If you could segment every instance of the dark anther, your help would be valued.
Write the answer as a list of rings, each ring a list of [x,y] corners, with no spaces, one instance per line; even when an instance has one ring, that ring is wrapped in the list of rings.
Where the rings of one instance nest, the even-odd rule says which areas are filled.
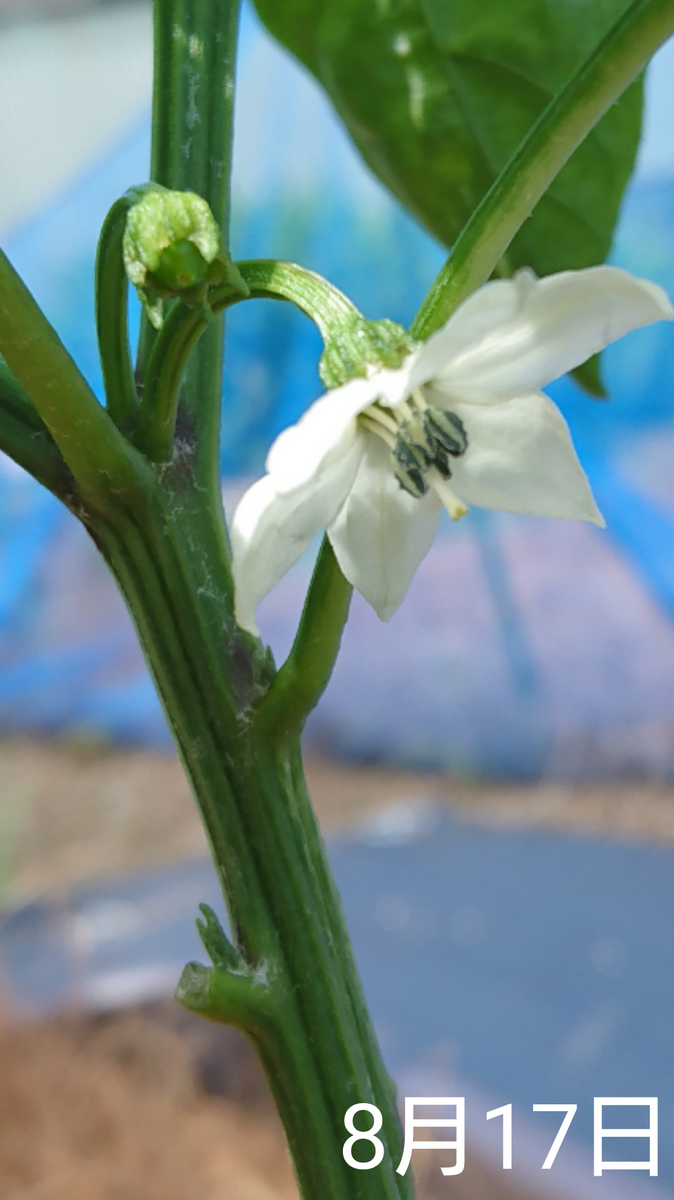
[[[401,488],[416,498],[420,498],[428,492],[428,485],[425,480],[422,473],[419,469],[412,466],[405,468],[397,457],[395,453],[392,453],[393,465],[394,474]]]
[[[424,411],[422,418],[424,429],[427,439],[436,449],[436,462],[437,460],[437,448],[441,448],[446,454],[457,457],[463,454],[467,448],[468,442],[464,426],[460,418],[454,413],[450,411],[443,411],[430,407]]]
[[[434,464],[440,475],[446,480],[451,478],[452,473],[450,465],[450,459],[448,453],[438,444],[435,452]]]

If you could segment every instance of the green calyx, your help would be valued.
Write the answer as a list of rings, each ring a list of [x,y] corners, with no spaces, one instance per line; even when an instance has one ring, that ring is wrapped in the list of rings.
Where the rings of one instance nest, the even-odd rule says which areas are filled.
[[[332,327],[325,341],[325,347],[319,362],[319,376],[328,389],[340,386],[352,378],[366,376],[374,369],[398,369],[406,357],[421,344],[414,340],[404,328],[391,320],[368,321],[358,313],[354,312]]]
[[[147,184],[126,193],[132,200],[127,216],[122,249],[126,276],[134,286],[152,324],[157,330],[163,326],[164,300],[180,297],[189,307],[199,308],[208,319],[211,315],[207,300],[210,287],[228,284],[243,295],[248,295],[248,288],[222,244],[220,230],[206,201],[193,192],[171,191],[157,184]]]

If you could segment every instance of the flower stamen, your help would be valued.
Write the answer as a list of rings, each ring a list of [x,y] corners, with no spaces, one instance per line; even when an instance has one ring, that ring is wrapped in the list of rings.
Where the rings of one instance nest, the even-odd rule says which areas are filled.
[[[448,480],[452,474],[450,459],[461,456],[467,449],[468,441],[462,421],[455,413],[438,409],[428,403],[421,389],[415,389],[410,399],[392,411],[398,419],[398,426],[392,454],[393,469],[400,486],[418,498],[426,493],[429,487],[424,478],[432,467],[442,479]]]
[[[410,404],[409,400],[405,400],[397,404],[395,410],[395,414],[398,419],[411,420],[416,410],[414,405]]]
[[[390,411],[375,403],[366,408],[360,418],[368,418],[372,421],[377,422],[390,431],[393,435],[397,434],[399,423]]]
[[[417,441],[409,427],[413,422],[405,422],[399,429],[392,452],[393,469],[400,486],[416,498],[419,498],[427,493],[428,488],[424,475],[434,460],[426,443]]]
[[[462,455],[467,449],[468,441],[462,421],[455,413],[438,409],[428,403],[422,389],[417,387],[407,399],[391,410],[378,402],[369,405],[359,416],[360,425],[382,439],[390,449],[393,472],[401,487],[417,499],[427,494],[429,487],[426,477],[431,469],[443,482],[451,478],[450,458]],[[448,489],[447,507],[450,513],[457,512],[461,504]]]
[[[445,508],[452,520],[456,521],[468,513],[468,508],[456,495],[436,468],[431,468],[427,474],[428,484],[435,492]]]
[[[394,432],[390,431],[389,427],[383,423],[378,421],[372,416],[369,410],[360,415],[359,420],[362,426],[379,437],[393,450],[396,443],[396,439],[397,431],[394,426]]]
[[[459,417],[451,411],[442,411],[427,405],[426,409],[422,414],[422,421],[426,438],[432,447],[434,464],[445,480],[451,477],[450,457],[458,457],[465,453],[468,443],[464,427]]]

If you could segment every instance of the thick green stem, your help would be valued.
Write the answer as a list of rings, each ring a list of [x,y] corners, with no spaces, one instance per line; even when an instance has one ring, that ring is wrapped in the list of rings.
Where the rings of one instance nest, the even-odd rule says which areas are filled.
[[[133,514],[124,513],[113,523],[98,526],[97,539],[127,598],[206,825],[230,914],[234,944],[245,961],[247,973],[218,964],[209,975],[192,967],[182,982],[182,995],[188,1005],[214,1019],[235,1020],[257,1046],[278,1103],[304,1196],[316,1200],[394,1200],[411,1195],[410,1183],[394,1172],[401,1155],[401,1136],[392,1086],[383,1066],[369,1021],[339,904],[302,777],[298,746],[285,735],[274,737],[249,720],[260,689],[266,686],[256,644],[232,646],[222,635],[222,622],[205,611],[199,582],[206,570],[217,593],[223,568],[185,528],[179,506],[168,503],[157,486]],[[344,1113],[352,1103],[374,1102],[384,1114],[385,1161],[376,1170],[356,1172],[343,1161]]]
[[[447,320],[458,305],[490,277],[515,235],[575,149],[649,61],[657,49],[674,33],[674,0],[635,0],[594,52],[554,98],[514,154],[468,222],[423,303],[409,331],[416,337],[424,339]]]
[[[323,540],[307,595],[301,619],[291,651],[256,713],[256,725],[259,733],[265,731],[282,739],[298,736],[309,713],[318,702],[330,679],[340,647],[342,634],[348,615],[353,589],[342,573],[326,534]]]
[[[154,0],[154,53],[152,179],[170,189],[194,191],[208,202],[226,243],[229,223],[235,65],[240,0]],[[220,494],[220,433],[224,327],[222,316],[212,323],[192,355],[180,387],[174,455],[163,476],[167,491],[180,495],[184,528],[205,545],[205,556],[221,562],[222,585],[228,590],[218,599],[231,612],[232,583],[226,566],[230,553]],[[156,335],[144,316],[141,327],[137,372],[141,382]],[[212,585],[207,573],[202,582],[207,603],[212,603]]]
[[[195,192],[207,201],[227,243],[230,214],[230,188],[235,68],[240,0],[154,0],[155,58],[151,179],[171,189]],[[220,487],[219,458],[224,325],[222,319],[212,322],[190,359],[180,391],[180,439],[189,450],[197,484],[215,510]],[[142,375],[155,337],[144,319],[139,354],[139,370]]]

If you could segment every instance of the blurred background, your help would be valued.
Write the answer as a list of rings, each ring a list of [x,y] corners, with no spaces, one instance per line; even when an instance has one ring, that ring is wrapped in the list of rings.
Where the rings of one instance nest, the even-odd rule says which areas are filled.
[[[565,379],[549,389],[568,419],[608,529],[474,511],[455,528],[447,521],[398,615],[385,627],[356,596],[336,673],[306,733],[310,782],[335,862],[386,1053],[399,1078],[437,1095],[460,1086],[476,1108],[475,1163],[456,1187],[481,1200],[510,1194],[498,1169],[498,1138],[479,1107],[514,1101],[522,1110],[519,1194],[600,1195],[589,1164],[592,1095],[661,1095],[664,1121],[674,1120],[672,1001],[674,763],[674,338],[662,325],[631,335],[604,355],[609,402],[592,401]],[[199,953],[190,928],[197,904],[212,888],[205,843],[123,603],[82,528],[33,480],[0,456],[0,884],[6,912],[0,932],[0,974],[10,1010],[35,1015],[110,1011],[167,997],[185,958]],[[148,177],[152,5],[146,0],[0,0],[0,241],[100,396],[93,318],[93,267],[98,231],[109,206],[127,187]],[[291,258],[328,276],[369,315],[409,323],[443,259],[443,250],[387,195],[362,164],[313,81],[276,48],[244,4],[235,139],[233,256]],[[8,1066],[4,1142],[0,1126],[0,1198],[141,1195],[98,1163],[81,1174],[81,1122],[49,1142],[43,1108],[24,1097],[48,1163],[39,1179],[10,1117],[32,1062],[76,1060],[87,1096],[107,1071],[120,1104],[96,1118],[113,1148],[127,1138],[129,1180],[152,1149],[132,1145],[138,1124],[125,1097],[128,1061],[146,1082],[157,1110],[157,1146],[198,1110],[184,1164],[210,1140],[205,1091],[215,1050],[190,1033],[189,1069],[183,1061],[185,1033],[152,1009],[152,1036],[122,1022],[114,1038],[108,1024],[44,1025],[17,1049],[14,1026],[0,1049],[0,1065],[16,1060],[18,1083]],[[269,443],[319,394],[317,333],[291,306],[258,302],[239,306],[228,316],[222,469],[226,510],[262,469]],[[644,140],[613,248],[612,262],[674,290],[674,141],[671,137],[674,48],[663,48],[649,71]],[[271,1125],[267,1170],[236,1164],[239,1122],[251,1118],[240,1106],[228,1112],[233,1132],[213,1177],[213,1200],[236,1174],[241,1197],[281,1194],[279,1141]],[[577,1149],[541,1183],[538,1133],[530,1125],[532,1103],[579,1101]],[[260,624],[278,659],[288,648],[311,569],[309,553],[263,604]],[[674,1145],[662,1126],[661,1179],[622,1171],[609,1177],[613,1197],[674,1196]],[[253,1069],[230,1039],[214,1088],[221,1106]],[[163,1109],[152,1089],[165,1038],[178,1065],[161,1093],[181,1096]],[[154,1177],[158,1196],[182,1177],[177,1164]],[[147,1071],[137,1065],[148,1036],[157,1049]]]
[[[309,744],[346,759],[445,770],[476,778],[557,779],[674,778],[674,525],[672,365],[674,341],[663,323],[624,340],[606,353],[604,371],[612,400],[593,402],[566,380],[553,386],[607,519],[608,530],[476,511],[453,529],[448,521],[400,613],[384,628],[357,597],[337,672],[307,734]],[[93,264],[98,230],[109,205],[130,183],[147,177],[151,34],[149,4],[137,3],[5,8],[0,54],[0,134],[4,184],[0,201],[0,233],[5,247],[90,381],[100,391],[92,308]],[[247,7],[243,19],[234,176],[233,251],[236,257],[273,256],[294,259],[330,277],[371,317],[386,315],[408,324],[444,256],[440,248],[400,209],[362,165],[313,82],[270,42]],[[127,619],[82,530],[39,488],[5,462],[1,468],[0,725],[168,746],[168,735]],[[245,482],[261,473],[269,442],[321,392],[316,372],[319,339],[311,323],[288,306],[260,302],[237,307],[229,317],[222,468],[227,504],[231,507]],[[612,261],[664,284],[674,285],[674,248],[670,237],[674,156],[667,133],[672,54],[665,49],[650,72],[644,145],[618,230]],[[279,657],[287,650],[310,569],[310,554],[265,603],[261,626]]]

